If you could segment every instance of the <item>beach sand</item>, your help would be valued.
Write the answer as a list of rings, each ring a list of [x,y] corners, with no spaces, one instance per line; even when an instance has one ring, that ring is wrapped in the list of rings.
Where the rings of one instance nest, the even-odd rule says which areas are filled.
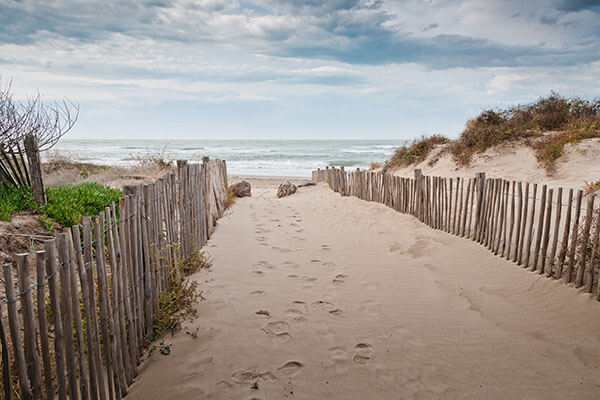
[[[200,282],[205,300],[198,303],[198,319],[184,324],[184,330],[163,339],[172,348],[169,356],[156,353],[143,363],[127,398],[134,399],[441,399],[596,399],[600,397],[600,305],[588,295],[500,259],[472,241],[428,228],[412,217],[396,212],[382,205],[336,194],[323,184],[300,188],[294,196],[278,199],[274,196],[279,179],[265,180],[249,179],[253,185],[253,197],[239,199],[220,221],[205,249],[214,260],[213,267],[190,276]]]

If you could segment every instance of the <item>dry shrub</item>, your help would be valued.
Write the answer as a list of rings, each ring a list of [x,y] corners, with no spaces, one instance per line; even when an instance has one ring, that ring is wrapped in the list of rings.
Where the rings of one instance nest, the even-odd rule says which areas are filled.
[[[166,170],[172,168],[174,164],[173,160],[169,160],[162,154],[157,153],[155,154],[149,154],[137,156],[134,157],[136,164],[141,167],[156,167],[162,170]]]
[[[600,137],[600,116],[597,116],[596,119],[580,127],[545,136],[533,145],[538,162],[549,172],[554,172],[555,168],[555,163],[564,153],[564,147],[568,144],[576,144],[583,140]]]
[[[451,140],[441,135],[432,135],[430,136],[423,136],[419,139],[415,139],[410,146],[405,146],[398,148],[390,160],[386,162],[385,167],[402,167],[421,162],[426,159],[429,154],[436,146],[446,144]]]
[[[197,281],[191,281],[177,280],[170,285],[168,289],[160,293],[158,303],[158,312],[155,318],[153,328],[156,337],[162,337],[168,332],[173,333],[181,328],[181,325],[185,320],[192,319],[197,316],[197,311],[195,306],[197,301],[202,298],[202,292],[199,290]]]
[[[231,207],[235,202],[237,198],[237,197],[233,190],[232,191],[232,186],[231,186],[227,188],[226,195],[226,199],[224,205],[225,209],[227,209]]]
[[[186,260],[181,260],[171,267],[169,283],[168,288],[159,294],[158,311],[153,324],[155,338],[163,337],[168,332],[173,333],[181,328],[182,322],[192,319],[197,316],[196,303],[204,298],[200,289],[197,281],[188,281],[185,277],[198,271],[203,268],[209,269],[212,264],[212,260],[203,252],[196,251],[192,252],[193,256]]]
[[[565,143],[576,143],[584,139],[600,136],[600,99],[592,102],[577,98],[568,99],[552,91],[548,97],[541,98],[534,103],[516,106],[502,110],[485,110],[477,117],[468,121],[465,129],[459,138],[449,146],[449,150],[458,164],[467,166],[471,161],[474,154],[484,152],[488,149],[499,144],[524,139],[529,144],[534,146],[538,160],[543,165],[551,171],[554,161],[563,154],[563,148]],[[561,134],[544,136],[543,133],[550,131],[561,131]],[[540,138],[540,140],[529,140]]]
[[[590,194],[600,190],[600,178],[599,180],[590,182],[586,182],[585,186],[585,190],[584,188],[586,194]]]
[[[372,162],[371,161],[369,170],[372,171],[383,167],[384,165],[384,164],[376,162]]]

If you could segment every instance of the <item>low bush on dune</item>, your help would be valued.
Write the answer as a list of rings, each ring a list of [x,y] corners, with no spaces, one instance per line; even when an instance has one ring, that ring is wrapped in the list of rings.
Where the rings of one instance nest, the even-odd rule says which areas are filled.
[[[402,167],[421,162],[427,158],[427,157],[436,146],[446,144],[451,140],[441,135],[433,135],[431,136],[423,136],[419,139],[415,139],[409,146],[405,146],[398,148],[390,160],[384,165],[387,167]]]
[[[456,163],[464,166],[469,165],[474,155],[502,143],[521,141],[533,148],[538,162],[550,172],[554,169],[555,161],[563,155],[565,144],[574,144],[586,139],[600,137],[600,100],[589,101],[578,98],[566,98],[552,91],[549,96],[541,98],[533,103],[515,106],[505,109],[494,109],[484,110],[475,118],[468,121],[465,128],[457,140],[452,141],[436,135],[415,140],[412,145],[399,148],[388,162],[388,166],[405,166],[423,161],[436,144],[448,144],[445,150],[449,152]]]

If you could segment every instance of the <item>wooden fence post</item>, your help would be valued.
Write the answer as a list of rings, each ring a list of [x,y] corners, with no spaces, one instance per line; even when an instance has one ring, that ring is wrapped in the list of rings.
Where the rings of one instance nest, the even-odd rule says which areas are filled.
[[[31,178],[34,201],[39,205],[46,205],[46,195],[43,180],[41,159],[39,154],[38,139],[33,134],[28,134],[24,140],[24,145],[27,156]]]
[[[4,264],[4,274],[7,303],[9,322],[9,327],[15,360],[21,392],[21,397],[25,400],[33,399],[32,393],[30,388],[23,345],[21,338],[21,329],[17,311],[16,300],[16,296],[14,290],[12,272],[12,264]]]

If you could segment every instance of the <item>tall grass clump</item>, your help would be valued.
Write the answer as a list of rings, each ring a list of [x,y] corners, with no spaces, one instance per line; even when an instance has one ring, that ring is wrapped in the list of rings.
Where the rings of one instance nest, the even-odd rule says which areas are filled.
[[[386,162],[385,167],[402,167],[421,162],[427,158],[427,157],[436,146],[447,144],[451,140],[441,135],[432,135],[430,136],[423,136],[419,139],[415,139],[410,145],[401,147],[397,149],[391,159]]]

